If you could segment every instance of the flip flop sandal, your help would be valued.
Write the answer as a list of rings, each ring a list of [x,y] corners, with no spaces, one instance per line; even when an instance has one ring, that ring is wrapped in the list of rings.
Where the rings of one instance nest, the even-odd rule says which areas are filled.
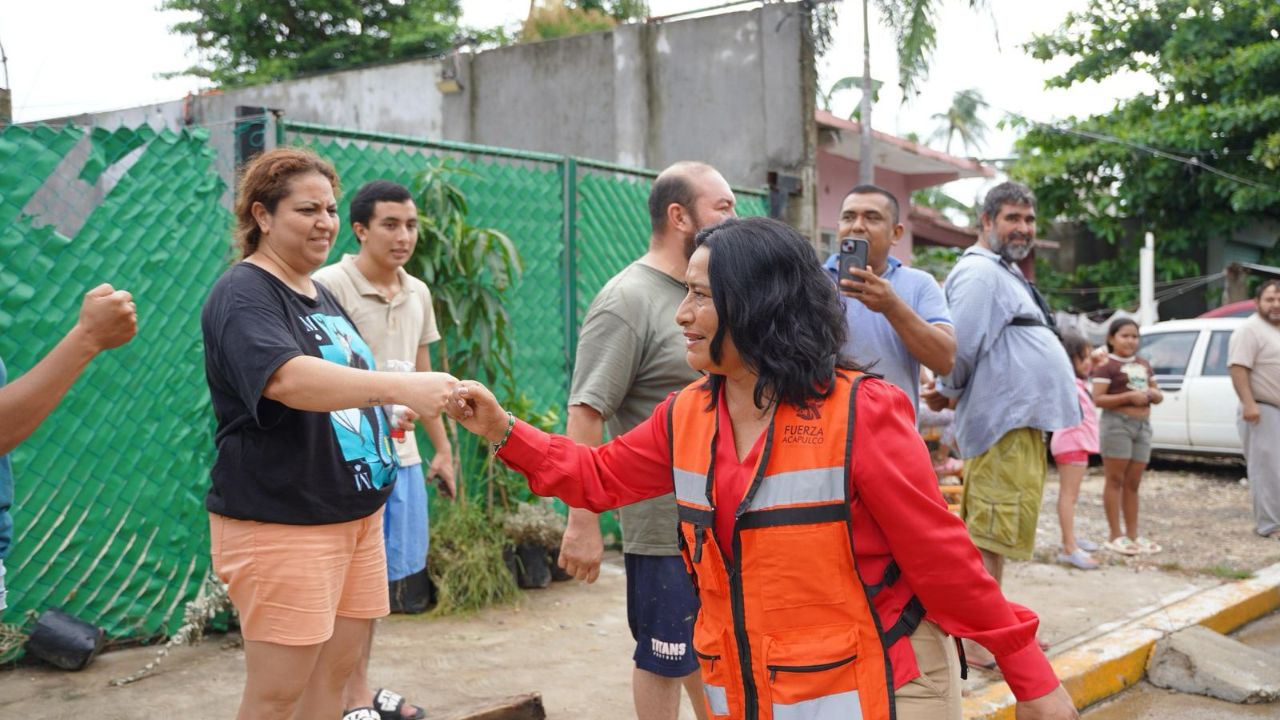
[[[376,708],[372,707],[358,707],[344,712],[342,716],[342,720],[382,720],[382,716]]]
[[[381,717],[372,720],[424,720],[426,716],[425,709],[419,706],[409,705],[415,712],[406,715],[402,713],[406,702],[404,697],[398,693],[381,687],[375,692],[372,703]]]

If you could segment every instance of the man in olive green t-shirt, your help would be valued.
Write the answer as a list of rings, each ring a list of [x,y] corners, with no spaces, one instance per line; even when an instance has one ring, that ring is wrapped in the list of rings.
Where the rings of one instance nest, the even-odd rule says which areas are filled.
[[[605,424],[613,437],[621,435],[649,416],[659,401],[699,377],[687,364],[682,332],[673,317],[686,292],[684,279],[696,232],[734,215],[734,193],[719,173],[704,163],[680,162],[664,170],[654,182],[648,201],[652,230],[648,252],[612,278],[593,301],[581,329],[569,401],[566,434],[575,441],[592,446],[602,444]],[[697,717],[705,719],[704,699],[691,637],[698,602],[677,547],[677,514],[674,496],[670,494],[620,509],[626,567],[628,619],[636,642],[633,694],[638,720],[677,720],[682,683],[688,691]],[[560,552],[560,565],[579,580],[595,581],[604,549],[596,513],[572,508]]]

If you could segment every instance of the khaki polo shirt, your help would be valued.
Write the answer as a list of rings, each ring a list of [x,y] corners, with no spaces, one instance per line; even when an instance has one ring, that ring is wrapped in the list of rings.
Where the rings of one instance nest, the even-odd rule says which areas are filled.
[[[432,305],[431,293],[424,282],[399,269],[400,291],[389,301],[369,282],[357,268],[354,255],[345,254],[339,262],[316,271],[312,276],[335,295],[372,351],[379,368],[386,368],[393,359],[415,365],[418,347],[426,346],[440,339]],[[406,433],[405,442],[395,442],[403,466],[422,463],[415,433]]]
[[[1262,318],[1258,313],[1254,313],[1233,332],[1229,342],[1228,363],[1250,369],[1250,386],[1255,400],[1280,407],[1280,329]]]

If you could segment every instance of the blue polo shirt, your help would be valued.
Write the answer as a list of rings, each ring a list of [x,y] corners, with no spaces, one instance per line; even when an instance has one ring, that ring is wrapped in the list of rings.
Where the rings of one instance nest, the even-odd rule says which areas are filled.
[[[870,310],[859,301],[841,294],[849,335],[842,350],[857,362],[903,390],[911,400],[913,409],[918,407],[920,384],[920,363],[911,355],[893,327],[882,314]],[[882,277],[889,282],[894,291],[912,310],[929,324],[953,325],[944,295],[936,280],[926,272],[905,266],[897,259],[891,256]],[[824,264],[834,281],[838,272],[838,257],[833,253]]]

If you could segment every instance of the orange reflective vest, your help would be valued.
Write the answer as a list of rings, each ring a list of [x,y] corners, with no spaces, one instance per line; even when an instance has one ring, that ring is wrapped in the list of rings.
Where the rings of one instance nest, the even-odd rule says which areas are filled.
[[[895,581],[898,569],[891,563],[879,585],[863,584],[855,566],[849,504],[849,463],[852,450],[856,389],[864,375],[841,372],[830,396],[806,409],[780,405],[770,423],[756,473],[735,513],[732,562],[722,554],[714,534],[715,496],[714,463],[718,413],[707,408],[707,392],[695,389],[703,380],[686,387],[670,403],[668,419],[681,548],[702,604],[694,632],[694,647],[700,666],[711,717],[753,720],[891,720],[894,716],[893,683],[886,648],[915,629],[925,611],[914,598],[894,627],[883,629],[870,600],[880,588]]]

